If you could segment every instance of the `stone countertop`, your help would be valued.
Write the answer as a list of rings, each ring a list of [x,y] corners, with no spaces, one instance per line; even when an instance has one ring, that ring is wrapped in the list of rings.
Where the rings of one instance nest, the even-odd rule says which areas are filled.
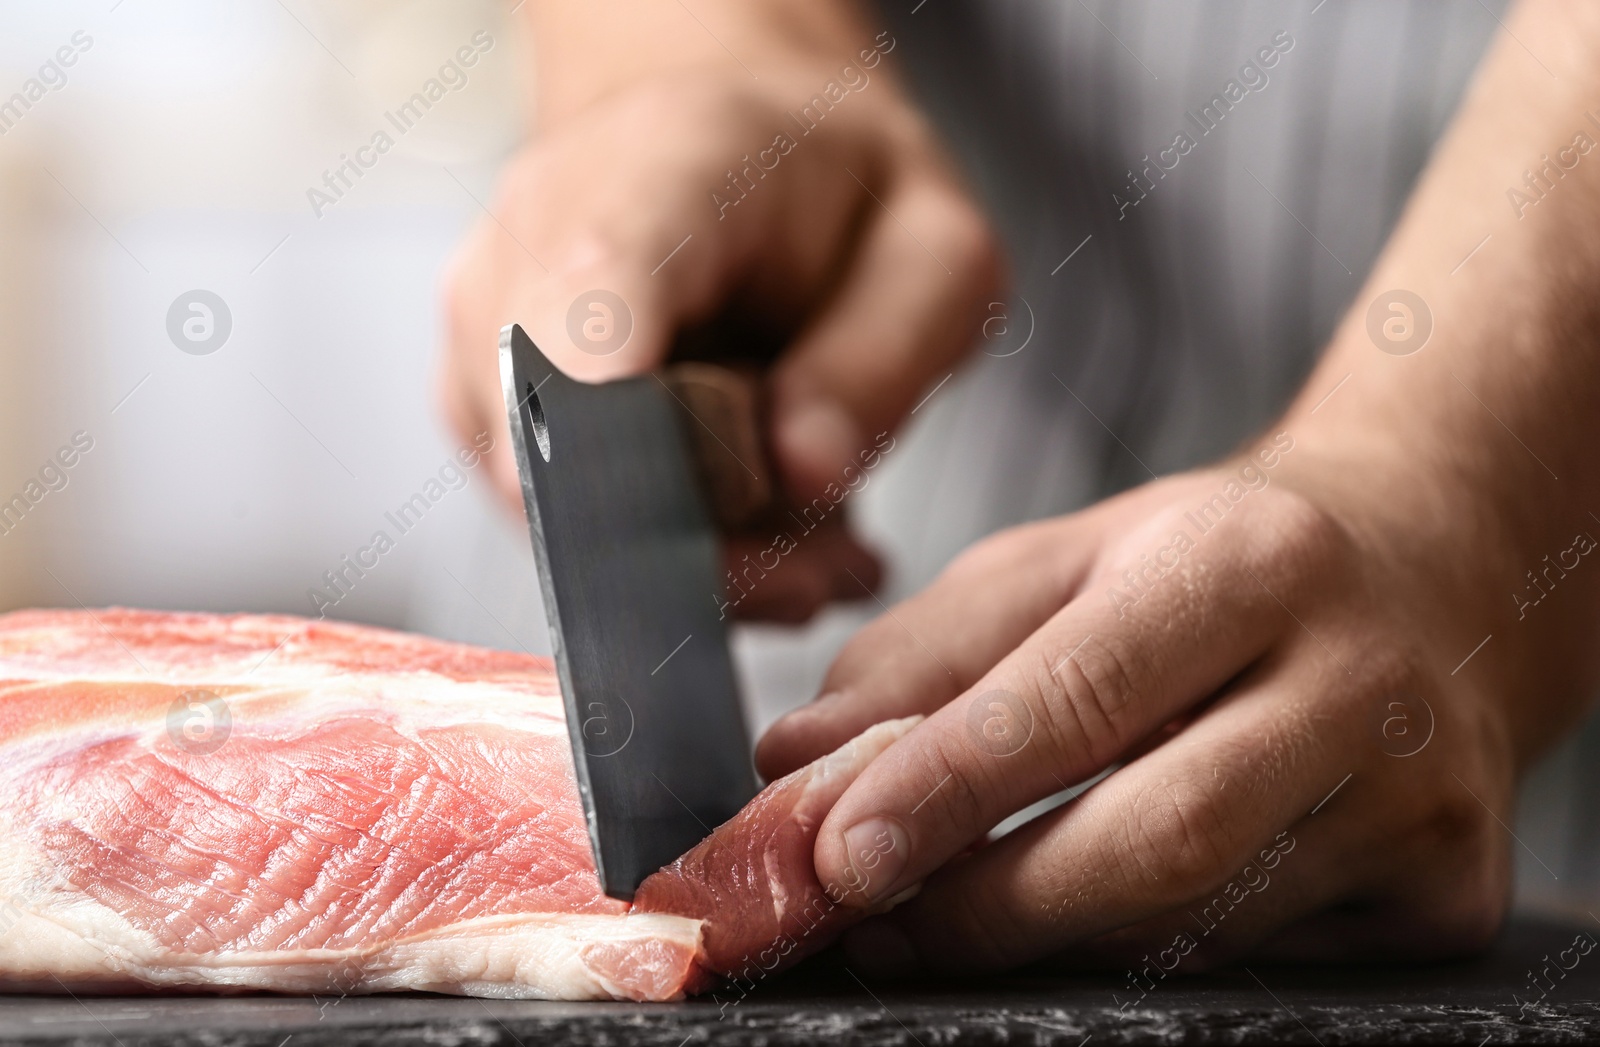
[[[884,985],[861,982],[837,954],[826,954],[732,1003],[737,993],[667,1005],[490,1001],[415,994],[337,999],[257,995],[227,998],[176,996],[93,998],[0,995],[0,1043],[30,1045],[264,1047],[513,1045],[773,1045],[806,1044],[919,1045],[1246,1044],[1447,1044],[1600,1042],[1600,952],[1566,954],[1575,965],[1532,1007],[1529,969],[1555,960],[1580,932],[1600,941],[1600,928],[1524,922],[1515,923],[1488,956],[1473,962],[1429,967],[1303,968],[1257,966],[1159,982],[1137,1004],[1120,1013],[1117,999],[1130,1000],[1126,979],[1029,972],[959,984]]]

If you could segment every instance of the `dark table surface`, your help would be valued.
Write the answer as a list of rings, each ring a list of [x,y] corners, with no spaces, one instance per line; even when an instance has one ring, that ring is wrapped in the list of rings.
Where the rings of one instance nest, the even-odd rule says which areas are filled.
[[[1128,1002],[1127,980],[1030,973],[956,985],[891,986],[860,982],[838,956],[826,954],[733,1002],[737,992],[673,1005],[485,1001],[415,994],[372,997],[90,997],[0,996],[0,1043],[129,1047],[160,1044],[244,1047],[591,1044],[708,1045],[857,1044],[879,1045],[1026,1044],[1388,1044],[1600,1043],[1600,948],[1586,954],[1569,948],[1579,933],[1600,941],[1600,922],[1591,927],[1524,921],[1514,924],[1488,956],[1469,963],[1421,968],[1320,969],[1254,966],[1198,977],[1167,979],[1122,1013],[1113,994]],[[1529,968],[1543,969],[1549,956],[1553,987],[1530,989]],[[1561,950],[1572,969],[1557,978]]]

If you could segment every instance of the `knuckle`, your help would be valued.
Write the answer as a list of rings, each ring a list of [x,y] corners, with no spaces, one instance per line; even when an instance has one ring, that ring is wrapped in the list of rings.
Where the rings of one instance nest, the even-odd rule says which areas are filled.
[[[1118,757],[1130,742],[1127,710],[1138,689],[1127,659],[1117,651],[1117,645],[1091,636],[1055,665],[1049,664],[1050,653],[1040,665],[1038,691],[1045,696],[1046,712],[1044,724],[1055,749],[1071,763],[1082,762],[1081,770],[1096,769]]]
[[[1130,825],[1129,853],[1140,871],[1126,870],[1135,879],[1141,873],[1166,886],[1164,892],[1183,896],[1218,879],[1226,871],[1229,831],[1220,809],[1207,793],[1187,783],[1177,782],[1164,786],[1164,793],[1150,793],[1134,807],[1136,821]]]
[[[618,95],[615,102],[620,121],[642,134],[657,131],[662,127],[709,122],[709,126],[722,128],[743,126],[766,111],[764,96],[746,84],[717,73],[689,72],[680,75],[651,79]]]
[[[1434,854],[1474,856],[1491,852],[1493,815],[1465,790],[1445,790],[1425,812],[1414,836],[1423,849]]]
[[[1417,903],[1418,940],[1429,957],[1454,957],[1480,952],[1490,944],[1504,922],[1510,905],[1511,867],[1509,845],[1494,814],[1464,789],[1447,789],[1428,806],[1412,830],[1416,861],[1438,874],[1431,880],[1437,888],[1419,893]],[[1483,796],[1485,789],[1481,784],[1474,790]]]
[[[1381,730],[1385,717],[1396,714],[1415,719],[1419,728],[1424,716],[1418,698],[1429,698],[1429,709],[1435,708],[1435,697],[1420,669],[1421,655],[1402,639],[1395,641],[1396,647],[1369,651],[1352,668],[1355,677],[1345,686],[1334,688],[1326,693],[1331,709],[1341,709],[1358,714],[1363,710]]]
[[[1300,493],[1279,488],[1270,488],[1262,492],[1263,498],[1251,510],[1248,540],[1252,557],[1264,571],[1286,585],[1293,586],[1312,579],[1321,581],[1334,575],[1349,562],[1353,547],[1349,534],[1334,516]]]
[[[925,826],[937,826],[930,835],[946,835],[953,827],[961,833],[978,833],[991,827],[986,814],[1002,796],[998,781],[985,772],[972,757],[972,749],[966,738],[953,734],[940,737],[924,749],[921,762],[926,769],[925,785],[929,791],[918,803],[918,821]]]
[[[984,798],[994,794],[985,781],[983,772],[972,766],[971,762],[947,754],[942,747],[935,751],[934,768],[937,781],[944,781],[948,775],[948,785],[939,789],[943,807],[950,820],[959,825],[974,825],[983,820],[982,815],[985,805]]]
[[[980,540],[969,546],[954,558],[943,574],[948,579],[963,582],[982,579],[991,576],[996,570],[1010,563],[1015,558],[1014,543],[1011,539],[1018,529],[1010,529]]]
[[[903,620],[908,616],[904,605],[897,605],[892,612],[881,615],[864,626],[849,640],[836,658],[828,675],[830,689],[842,685],[844,681],[874,679],[909,687],[925,686],[947,677],[917,644],[907,642],[906,634],[895,619],[896,614]]]
[[[1391,641],[1389,645],[1371,651],[1362,661],[1362,672],[1357,679],[1365,690],[1382,694],[1419,689],[1426,683],[1420,670],[1421,655],[1418,646],[1403,636]]]
[[[1002,242],[986,214],[964,194],[956,192],[948,210],[948,226],[947,233],[953,256],[974,286],[980,286],[987,292],[1004,283],[1005,257]]]
[[[1059,521],[1042,521],[1008,528],[975,542],[955,557],[942,573],[936,585],[969,588],[991,582],[994,578],[1014,575],[1022,568],[1052,575],[1061,603],[1065,603],[1070,591],[1072,579],[1056,565],[1063,564],[1061,526]]]

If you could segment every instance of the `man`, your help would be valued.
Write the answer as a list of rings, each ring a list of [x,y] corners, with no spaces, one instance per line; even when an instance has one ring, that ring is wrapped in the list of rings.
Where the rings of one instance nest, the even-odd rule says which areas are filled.
[[[1104,172],[1075,161],[1064,141],[1099,156],[1091,123],[1054,139],[1029,135],[1061,102],[1044,92],[1014,125],[1045,169],[1077,172],[1062,196],[1124,291],[1183,247],[1154,241],[1142,218],[1178,204],[1204,164],[1304,242],[1301,257],[1337,265],[1346,315],[1286,412],[1216,464],[1149,482],[1078,513],[996,533],[960,555],[930,586],[859,632],[832,666],[819,700],[774,725],[756,752],[763,773],[780,775],[882,719],[922,713],[928,718],[869,768],[820,827],[816,871],[863,907],[921,890],[846,942],[858,960],[883,973],[1000,968],[1064,951],[1106,962],[1160,952],[1191,968],[1248,953],[1312,958],[1445,956],[1481,947],[1501,923],[1510,888],[1509,812],[1519,774],[1582,716],[1595,682],[1600,573],[1586,564],[1600,529],[1600,473],[1585,442],[1600,402],[1600,356],[1593,347],[1600,264],[1600,10],[1534,0],[1512,9],[1364,284],[1301,216],[1312,201],[1273,192],[1273,169],[1211,161],[1290,70],[1296,45],[1345,15],[1318,3],[1285,30],[1216,4],[1183,8],[1184,32],[1233,56],[1162,117],[1169,129]],[[897,78],[899,39],[848,3],[642,0],[623,6],[529,4],[539,49],[539,136],[508,168],[496,213],[468,242],[452,280],[446,406],[464,432],[500,416],[493,332],[514,317],[573,375],[598,380],[655,366],[680,330],[731,309],[759,315],[792,335],[771,373],[773,447],[791,495],[808,499],[923,400],[991,321],[1002,271],[996,239]],[[1198,362],[1159,344],[1227,306],[1186,300],[1181,325],[1151,315],[1176,304],[1160,293],[1083,314],[1114,334],[1096,368],[1035,375],[1062,414],[1104,433],[1109,488],[1204,453],[1204,441],[1145,460],[1144,439],[1190,407],[1224,434],[1300,375],[1292,359],[1243,392],[1186,382],[1230,362],[1227,345],[1199,345]],[[866,550],[835,541],[799,545],[754,610],[796,617],[859,590]],[[592,288],[615,294],[632,324],[625,345],[601,355],[568,325]],[[1126,76],[1162,78],[1139,54],[1159,33],[1079,6],[1078,32],[1103,31]],[[1011,814],[1112,768],[1092,790],[974,852],[986,832]],[[1027,287],[1052,287],[1041,274],[1071,265],[1074,237],[1048,258],[1011,259]],[[1270,286],[1282,274],[1243,252],[1205,261]],[[1176,391],[1150,401],[1138,379],[1170,363]],[[933,80],[952,110],[992,85]],[[1002,475],[1031,465],[992,459],[979,467]],[[1072,357],[1069,329],[1046,331]]]

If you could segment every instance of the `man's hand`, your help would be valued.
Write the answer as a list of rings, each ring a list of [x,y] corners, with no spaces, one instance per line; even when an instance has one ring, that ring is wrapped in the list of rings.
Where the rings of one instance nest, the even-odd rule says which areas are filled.
[[[506,426],[496,358],[497,332],[506,322],[519,321],[559,367],[577,378],[597,381],[649,370],[666,360],[680,331],[733,309],[777,331],[788,343],[770,372],[770,444],[787,494],[802,504],[822,494],[879,435],[892,429],[971,344],[997,288],[999,265],[994,236],[895,80],[892,36],[872,33],[843,14],[818,15],[841,4],[768,5],[764,19],[744,5],[698,4],[713,28],[752,65],[742,69],[679,4],[649,0],[600,35],[585,21],[605,6],[531,3],[542,54],[541,134],[507,166],[497,197],[461,251],[448,280],[449,339],[442,384],[447,414],[462,433]],[[805,618],[828,598],[865,595],[853,577],[874,575],[875,563],[836,529],[825,540],[803,541],[748,606],[770,616]],[[521,504],[513,465],[503,453],[492,464],[506,499]],[[587,60],[578,62],[562,43],[580,39]],[[651,39],[629,40],[640,27]]]
[[[1069,948],[1076,959],[1147,957],[1144,977],[1254,950],[1305,957],[1440,956],[1476,948],[1494,932],[1508,903],[1511,804],[1518,775],[1582,715],[1600,680],[1600,465],[1592,451],[1600,389],[1600,162],[1590,114],[1600,99],[1600,9],[1534,0],[1520,4],[1316,374],[1270,438],[1220,468],[1156,482],[1077,515],[1004,533],[966,554],[930,589],[872,625],[840,655],[820,701],[775,725],[758,751],[763,773],[778,774],[878,720],[925,712],[929,718],[879,757],[839,800],[816,837],[816,871],[846,905],[882,904],[921,883],[921,894],[855,934],[857,956],[887,969],[1002,967]],[[1107,770],[1088,792],[992,843],[984,834],[1027,805]]]
[[[1508,817],[1514,771],[1504,709],[1477,673],[1450,679],[1484,606],[1448,604],[1414,565],[1340,521],[1349,514],[1275,479],[1295,457],[1288,432],[1243,465],[1161,481],[1072,517],[1004,532],[967,552],[932,587],[859,633],[828,674],[826,698],[781,722],[763,739],[759,764],[771,778],[879,720],[925,712],[930,717],[868,768],[823,823],[815,856],[821,880],[847,887],[847,903],[874,904],[922,882],[922,893],[853,940],[862,962],[900,969],[1003,968],[1106,936],[1079,956],[1150,952],[1188,934],[1189,968],[1254,947],[1286,925],[1277,948],[1309,955],[1350,955],[1385,942],[1387,953],[1435,954],[1481,945],[1497,926],[1507,900],[1509,839],[1494,819]],[[954,862],[1006,816],[1120,763],[1119,770],[1076,800]],[[1335,926],[1315,915],[1350,898],[1362,905]]]

